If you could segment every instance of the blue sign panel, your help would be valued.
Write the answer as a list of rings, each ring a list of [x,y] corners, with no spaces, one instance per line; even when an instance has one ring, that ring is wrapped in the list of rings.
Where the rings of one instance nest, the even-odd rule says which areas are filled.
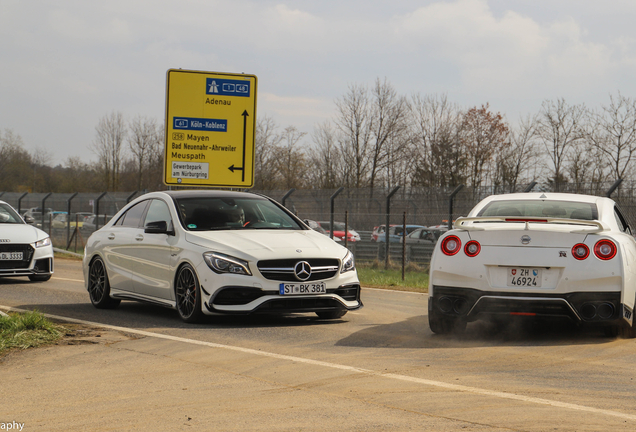
[[[211,95],[230,96],[250,97],[250,81],[242,80],[223,79],[213,78],[206,78],[206,94]]]
[[[190,130],[213,132],[227,132],[227,120],[198,118],[180,117],[174,117],[173,122],[173,129]]]

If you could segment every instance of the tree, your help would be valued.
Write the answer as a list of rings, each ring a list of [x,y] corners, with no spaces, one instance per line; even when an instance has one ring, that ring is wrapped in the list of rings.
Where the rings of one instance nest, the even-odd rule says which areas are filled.
[[[136,116],[129,124],[129,133],[127,136],[127,141],[135,163],[137,177],[136,182],[136,190],[143,190],[144,177],[151,166],[153,162],[153,157],[156,156],[157,150],[161,145],[163,137],[160,126],[158,127],[156,120],[148,117]]]
[[[301,188],[305,186],[304,181],[307,174],[307,166],[304,151],[298,148],[299,141],[307,134],[298,130],[293,126],[288,126],[281,135],[281,142],[276,148],[276,164],[277,171],[280,177],[280,186],[286,189],[295,188]]]
[[[508,137],[510,142],[498,155],[495,162],[496,167],[493,174],[493,186],[506,185],[509,192],[514,192],[519,183],[524,181],[528,182],[538,177],[537,165],[537,117],[528,117],[520,119],[519,124],[515,127],[511,128]]]
[[[3,134],[0,130],[0,190],[5,191],[27,191],[30,189],[28,185],[32,185],[32,180],[35,173],[31,164],[31,155],[24,148],[24,143],[21,137],[10,129],[5,129]]]
[[[123,115],[119,112],[114,112],[101,118],[96,127],[96,138],[90,147],[98,157],[98,162],[103,174],[105,188],[110,191],[118,191],[119,187],[119,179],[124,156],[123,145],[127,130]]]
[[[277,132],[277,126],[272,118],[266,116],[259,119],[256,124],[255,137],[254,188],[262,190],[275,189],[277,175],[276,170],[276,158],[277,160],[276,148],[283,138]]]
[[[469,184],[474,187],[480,187],[485,177],[485,170],[494,157],[502,152],[509,144],[507,140],[508,138],[509,129],[500,113],[495,114],[489,111],[489,105],[487,104],[478,108],[474,107],[465,112],[462,119],[461,134],[465,150],[467,153],[467,163]]]
[[[538,135],[547,153],[549,160],[552,164],[552,178],[550,181],[554,186],[555,190],[558,191],[561,183],[567,182],[565,175],[564,166],[568,159],[570,148],[583,138],[583,125],[586,111],[584,105],[577,105],[569,106],[563,98],[556,101],[543,101],[542,107],[538,120]]]
[[[312,140],[315,146],[309,150],[308,154],[312,168],[309,172],[308,180],[311,187],[318,189],[335,189],[345,183],[344,179],[347,175],[348,166],[343,163],[343,159],[339,149],[337,133],[333,128],[331,122],[327,122],[317,125],[312,135]]]

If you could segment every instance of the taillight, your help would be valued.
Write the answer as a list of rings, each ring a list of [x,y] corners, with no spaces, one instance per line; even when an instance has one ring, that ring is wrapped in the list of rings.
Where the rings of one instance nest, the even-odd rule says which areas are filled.
[[[602,260],[610,260],[616,255],[617,251],[616,245],[612,241],[605,239],[597,241],[594,247],[594,252],[597,257]]]
[[[467,242],[464,248],[465,254],[470,257],[474,257],[478,255],[480,253],[481,247],[478,241],[473,240],[468,242]]]
[[[572,249],[572,254],[576,260],[584,260],[588,257],[590,253],[589,248],[584,244],[580,243],[575,245]]]
[[[461,248],[461,240],[457,236],[451,235],[444,238],[441,243],[441,249],[444,254],[450,256],[455,255]]]

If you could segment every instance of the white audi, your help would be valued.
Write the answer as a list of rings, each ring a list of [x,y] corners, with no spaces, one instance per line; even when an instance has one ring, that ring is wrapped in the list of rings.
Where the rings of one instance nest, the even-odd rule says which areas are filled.
[[[0,276],[26,276],[32,281],[46,281],[50,279],[54,270],[54,254],[51,240],[48,234],[40,229],[26,223],[14,208],[4,201],[0,201]]]
[[[168,191],[145,194],[127,205],[102,228],[91,235],[87,243],[83,263],[85,285],[96,308],[112,308],[118,306],[121,300],[144,301],[176,309],[185,322],[198,322],[204,315],[227,314],[315,312],[322,319],[335,319],[361,307],[359,282],[352,254],[345,248],[323,235],[311,229],[293,214],[269,198],[251,193],[224,191]]]
[[[483,319],[499,320],[512,317],[527,317],[534,319],[567,318],[579,324],[598,326],[611,336],[635,337],[633,314],[636,300],[636,243],[626,219],[613,200],[603,197],[545,192],[501,195],[488,197],[476,205],[465,218],[458,218],[453,229],[440,238],[432,257],[430,267],[428,315],[431,330],[436,333],[446,333],[463,329],[467,322]]]

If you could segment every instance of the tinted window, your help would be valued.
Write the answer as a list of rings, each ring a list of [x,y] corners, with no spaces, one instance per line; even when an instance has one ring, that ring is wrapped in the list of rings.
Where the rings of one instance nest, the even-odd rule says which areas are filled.
[[[499,216],[514,217],[518,216],[533,217],[544,217],[574,219],[589,220],[598,220],[598,211],[596,205],[592,203],[546,200],[520,200],[512,201],[493,201],[481,210],[478,216]]]
[[[152,222],[161,221],[166,221],[166,226],[170,226],[171,218],[170,212],[167,204],[163,201],[158,199],[153,199],[149,207],[147,214],[145,218],[144,225],[145,226]]]
[[[13,224],[22,224],[23,222],[19,215],[14,211],[12,207],[7,204],[0,204],[0,223]]]
[[[242,198],[198,197],[194,198],[182,198],[176,200],[182,225],[190,231],[256,229],[305,229],[293,217],[273,203],[268,200],[257,198]]]
[[[136,228],[140,226],[141,219],[147,206],[149,201],[143,201],[128,209],[120,218],[115,225],[119,225],[127,227],[132,227]]]

